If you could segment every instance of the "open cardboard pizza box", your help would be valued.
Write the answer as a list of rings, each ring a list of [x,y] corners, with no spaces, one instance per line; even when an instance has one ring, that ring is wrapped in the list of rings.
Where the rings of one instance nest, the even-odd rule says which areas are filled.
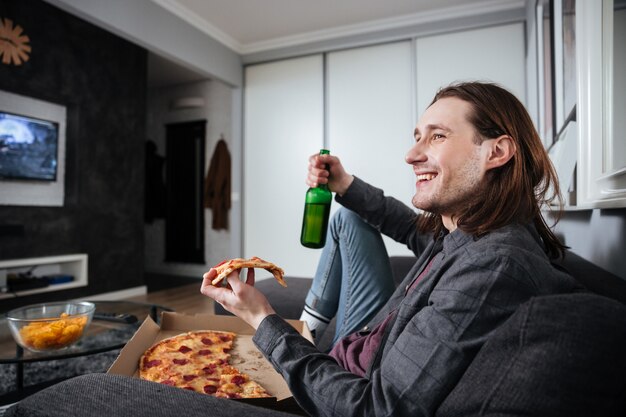
[[[248,399],[235,400],[278,410],[301,414],[303,413],[293,398],[287,385],[282,377],[263,356],[252,342],[252,337],[255,330],[239,318],[230,316],[206,314],[188,315],[172,312],[162,312],[161,327],[148,316],[135,334],[122,350],[117,358],[109,369],[107,373],[138,377],[138,367],[139,361],[144,352],[155,343],[163,339],[189,331],[204,330],[217,330],[235,332],[237,336],[231,355],[231,365],[235,366],[239,371],[247,374],[253,379],[262,385],[275,398]],[[312,340],[311,334],[304,322],[293,320],[286,320],[308,340]]]

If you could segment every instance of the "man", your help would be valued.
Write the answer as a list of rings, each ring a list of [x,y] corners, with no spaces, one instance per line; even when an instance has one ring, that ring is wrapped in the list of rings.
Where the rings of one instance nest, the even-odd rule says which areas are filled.
[[[249,270],[246,283],[239,281],[236,272],[227,278],[231,288],[218,288],[209,284],[216,271],[207,272],[201,291],[257,329],[253,341],[286,380],[296,400],[310,415],[432,415],[451,391],[488,337],[523,303],[533,296],[577,290],[574,279],[552,267],[548,258],[560,255],[564,248],[545,223],[539,210],[559,194],[556,174],[523,105],[510,93],[494,84],[466,83],[443,88],[436,96],[414,129],[415,142],[405,157],[416,175],[416,192],[412,202],[421,215],[346,172],[338,158],[331,156],[312,156],[307,183],[327,183],[345,208],[331,222],[329,239],[307,301],[306,314],[327,319],[337,314],[339,319],[334,348],[328,356],[306,341],[277,315],[262,294],[253,288],[255,274]],[[380,231],[409,246],[419,259],[397,290],[389,297],[390,274],[384,266],[376,268],[387,257],[376,233]],[[353,333],[369,320],[369,328]]]

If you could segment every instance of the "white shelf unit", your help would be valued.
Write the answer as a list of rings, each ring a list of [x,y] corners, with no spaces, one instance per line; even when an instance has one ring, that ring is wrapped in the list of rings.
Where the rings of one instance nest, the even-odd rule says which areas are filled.
[[[66,274],[74,276],[74,280],[66,283],[52,284],[46,287],[7,293],[0,293],[0,299],[12,298],[16,296],[24,296],[39,293],[49,292],[87,286],[88,282],[88,258],[87,254],[70,254],[66,255],[34,258],[26,258],[0,261],[0,274],[23,273],[32,269],[35,276],[40,276],[54,274]]]

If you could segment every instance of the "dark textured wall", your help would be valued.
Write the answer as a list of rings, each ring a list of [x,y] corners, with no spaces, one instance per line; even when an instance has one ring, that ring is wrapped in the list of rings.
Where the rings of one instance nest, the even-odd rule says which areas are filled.
[[[0,64],[0,89],[65,105],[67,109],[65,203],[63,207],[32,207],[0,206],[0,244],[0,260],[79,253],[88,253],[89,287],[12,299],[0,299],[0,310],[5,310],[19,304],[80,297],[143,285],[143,193],[147,52],[141,48],[39,0],[0,0],[0,17],[9,18],[23,27],[30,40],[32,51],[29,61],[21,66]],[[24,233],[14,234],[15,229],[5,225],[23,225]]]

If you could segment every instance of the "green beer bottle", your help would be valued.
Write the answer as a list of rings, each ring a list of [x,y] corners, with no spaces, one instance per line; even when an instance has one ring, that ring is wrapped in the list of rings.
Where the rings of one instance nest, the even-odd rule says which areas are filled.
[[[316,249],[324,247],[325,243],[332,196],[331,192],[326,184],[320,184],[315,188],[309,188],[306,193],[303,220],[300,240],[303,246]],[[331,153],[325,149],[320,149],[320,156]]]

